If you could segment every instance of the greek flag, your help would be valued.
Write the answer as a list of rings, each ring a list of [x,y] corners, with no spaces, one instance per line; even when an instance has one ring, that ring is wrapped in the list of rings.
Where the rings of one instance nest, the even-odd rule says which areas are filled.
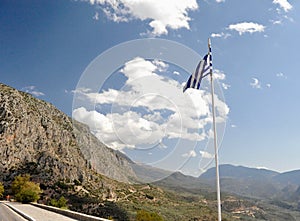
[[[209,53],[204,56],[204,57],[199,63],[194,73],[191,75],[183,89],[183,93],[184,92],[189,88],[199,89],[200,87],[201,80],[209,74],[212,67],[211,58],[211,54]]]

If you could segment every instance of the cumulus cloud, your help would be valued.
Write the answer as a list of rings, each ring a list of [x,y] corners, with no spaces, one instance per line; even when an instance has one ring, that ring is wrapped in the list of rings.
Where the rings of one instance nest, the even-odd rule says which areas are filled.
[[[25,86],[27,87],[23,87],[21,90],[27,93],[29,93],[37,97],[42,96],[46,95],[45,94],[37,89],[36,86]]]
[[[227,29],[236,31],[241,35],[245,33],[251,33],[260,32],[264,32],[265,28],[266,27],[262,25],[257,23],[249,22],[241,22],[243,23],[232,24],[227,27],[229,28]]]
[[[220,80],[224,80],[225,78],[226,77],[224,72],[218,69],[214,69],[213,72],[214,79]]]
[[[175,75],[179,75],[181,74],[177,71],[173,71],[173,74]]]
[[[227,84],[222,82],[221,85],[224,90],[228,90],[231,86],[232,85]]]
[[[270,20],[270,22],[274,25],[281,25],[282,24],[282,20]]]
[[[203,158],[211,159],[214,158],[214,155],[208,152],[204,151],[200,151],[200,154],[202,157]]]
[[[191,150],[187,153],[182,154],[182,157],[186,158],[195,157],[197,156],[197,153],[193,150]]]
[[[286,0],[273,0],[273,4],[277,4],[286,12],[287,12],[292,9],[292,5]]]
[[[209,108],[211,100],[209,91],[201,90],[188,90],[182,94],[183,84],[177,81],[163,76],[159,72],[164,70],[169,67],[164,62],[155,60],[153,61],[146,60],[140,57],[136,57],[126,63],[119,73],[123,75],[127,78],[122,89],[107,89],[99,93],[93,92],[86,88],[78,88],[74,93],[83,100],[93,104],[93,106],[109,105],[112,109],[108,112],[104,113],[82,107],[73,110],[73,118],[88,125],[91,130],[102,142],[115,149],[131,148],[135,148],[139,146],[151,145],[155,146],[160,145],[163,138],[174,139],[184,139],[192,141],[201,141],[209,137],[208,132],[204,130],[211,122],[211,113]],[[215,103],[218,116],[218,122],[225,122],[229,111],[228,106],[216,96]],[[225,78],[225,74],[219,71],[216,75],[220,80]]]
[[[226,39],[231,36],[229,33],[226,33],[222,32],[220,33],[212,33],[211,36],[213,38],[222,38]]]
[[[256,78],[252,78],[252,82],[250,84],[251,87],[257,89],[261,89],[261,85],[260,81]]]
[[[220,81],[221,81],[225,80],[226,76],[224,72],[220,70],[216,69],[214,69],[214,74],[213,72],[214,79],[216,79]],[[230,88],[232,86],[223,82],[221,82],[221,85],[224,90],[226,90]]]
[[[157,36],[168,33],[168,29],[177,29],[184,28],[189,29],[189,22],[191,19],[188,14],[189,11],[193,11],[198,9],[198,5],[196,0],[164,0],[156,1],[154,5],[153,0],[90,0],[90,3],[100,5],[108,18],[116,22],[127,22],[131,20],[136,19],[144,21],[147,21],[149,25],[152,29],[152,34]]]
[[[276,76],[276,77],[280,78],[287,79],[287,76],[283,73],[279,72],[281,73],[277,73]]]

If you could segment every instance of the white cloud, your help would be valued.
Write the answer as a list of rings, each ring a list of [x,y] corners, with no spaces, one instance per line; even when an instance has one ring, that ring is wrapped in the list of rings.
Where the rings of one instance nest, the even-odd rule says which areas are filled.
[[[220,80],[224,80],[225,78],[226,77],[224,72],[220,70],[216,69],[214,69],[213,72],[214,79]]]
[[[126,112],[122,114],[114,113],[105,115],[100,113],[96,111],[88,111],[83,107],[73,110],[73,117],[80,122],[87,124],[98,139],[107,144],[112,148],[120,150],[125,147],[132,148],[139,145],[146,144],[153,144],[162,139],[163,135],[163,128],[159,125],[152,121],[149,121],[141,117],[138,113],[130,111]]]
[[[252,78],[252,80],[253,80],[250,84],[251,87],[257,89],[261,89],[261,85],[260,81],[256,78]]]
[[[208,152],[204,151],[200,151],[200,154],[202,157],[203,158],[211,159],[214,158],[214,155]]]
[[[279,73],[275,75],[277,76],[276,77],[280,78],[287,79],[287,76],[283,73]]]
[[[222,38],[226,39],[232,35],[228,33],[220,32],[222,33],[212,33],[211,36],[213,38]]]
[[[100,93],[92,92],[88,89],[84,88],[80,88],[75,91],[77,96],[81,96],[84,100],[97,105],[112,105],[110,113],[99,113],[94,110],[88,110],[84,107],[78,108],[73,111],[73,118],[90,126],[91,131],[103,142],[112,148],[120,150],[125,147],[134,148],[140,145],[155,145],[160,144],[163,138],[176,139],[184,139],[194,141],[202,141],[208,137],[208,133],[204,128],[211,123],[211,113],[209,108],[211,101],[209,91],[188,89],[185,93],[182,93],[183,85],[177,81],[156,74],[169,66],[163,62],[157,60],[151,61],[138,57],[127,62],[121,70],[121,74],[127,77],[124,87],[118,90],[114,89],[108,89]],[[218,115],[218,122],[224,122],[229,112],[228,106],[216,96],[215,101],[216,108]],[[217,79],[221,80],[225,78],[225,74],[220,71],[216,72]]]
[[[256,169],[263,170],[272,170],[270,168],[263,166],[257,166]]]
[[[198,9],[198,5],[196,0],[162,0],[153,2],[153,0],[89,0],[91,4],[97,4],[102,6],[104,12],[108,18],[116,22],[127,22],[131,20],[136,19],[149,22],[148,24],[152,29],[152,34],[157,36],[168,33],[168,29],[177,29],[184,28],[189,29],[189,22],[191,19],[188,14],[189,11],[193,11]]]
[[[267,83],[266,86],[267,88],[271,88],[271,84],[269,83]]]
[[[197,154],[194,150],[190,150],[188,153],[182,154],[182,157],[186,158],[195,157],[197,156]]]
[[[156,68],[159,72],[163,72],[166,71],[169,66],[169,65],[159,60],[154,60],[153,63],[156,67]]]
[[[264,32],[265,28],[263,25],[251,22],[241,22],[243,23],[232,24],[228,26],[229,31],[230,30],[234,30],[240,33],[238,34],[241,35],[248,32],[248,33],[263,32]]]
[[[214,74],[213,72],[214,79],[216,79],[220,81],[221,81],[225,80],[226,76],[224,72],[220,70],[216,69],[214,69]],[[221,85],[224,90],[226,90],[230,88],[232,86],[223,82],[221,82]]]
[[[36,86],[25,86],[27,87],[23,87],[21,90],[27,93],[29,93],[37,97],[46,95],[42,92],[36,89]]]
[[[283,17],[291,22],[294,22],[294,19],[293,18],[286,15]]]
[[[221,3],[226,1],[225,0],[216,0],[217,3]]]
[[[287,12],[292,9],[292,5],[286,0],[273,0],[273,4],[277,4],[286,12]]]
[[[93,17],[94,20],[99,20],[99,15],[97,11]]]
[[[173,71],[173,74],[175,75],[179,75],[181,74],[177,71]]]
[[[221,85],[224,90],[228,90],[231,86],[232,85],[227,84],[222,82]]]
[[[270,20],[270,23],[271,21],[273,25],[278,25],[282,24],[282,21],[280,20]]]

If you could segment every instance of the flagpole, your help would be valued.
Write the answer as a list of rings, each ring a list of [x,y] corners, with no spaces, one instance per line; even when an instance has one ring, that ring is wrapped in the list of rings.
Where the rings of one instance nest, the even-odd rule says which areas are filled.
[[[216,127],[215,106],[214,99],[214,92],[213,75],[212,71],[211,48],[211,43],[210,39],[208,39],[208,43],[210,60],[210,74],[211,86],[212,102],[212,106],[213,124],[214,142],[215,159],[216,175],[216,181],[217,195],[218,213],[218,221],[220,221],[222,220],[221,211],[221,203],[220,188],[219,173],[218,154],[217,136]]]

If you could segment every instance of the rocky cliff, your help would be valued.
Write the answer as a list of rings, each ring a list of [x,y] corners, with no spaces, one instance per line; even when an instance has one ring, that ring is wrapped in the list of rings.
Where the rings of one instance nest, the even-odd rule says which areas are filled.
[[[73,127],[77,142],[78,145],[85,159],[88,160],[90,167],[95,170],[99,173],[104,175],[115,180],[130,183],[137,180],[137,178],[132,166],[135,164],[132,161],[121,153],[117,151],[111,149],[107,147],[102,143],[93,135],[90,132],[89,127],[74,120],[73,121]]]
[[[120,154],[108,148],[100,142],[91,134],[86,126],[77,122],[73,123],[71,119],[52,105],[44,101],[35,98],[29,94],[17,90],[0,83],[0,159],[3,159],[0,163],[0,180],[8,180],[15,175],[21,173],[22,171],[39,174],[39,178],[44,180],[53,179],[60,180],[65,179],[82,181],[89,178],[88,170],[93,169],[100,173],[116,180],[128,182],[135,176],[130,166],[130,162]]]

